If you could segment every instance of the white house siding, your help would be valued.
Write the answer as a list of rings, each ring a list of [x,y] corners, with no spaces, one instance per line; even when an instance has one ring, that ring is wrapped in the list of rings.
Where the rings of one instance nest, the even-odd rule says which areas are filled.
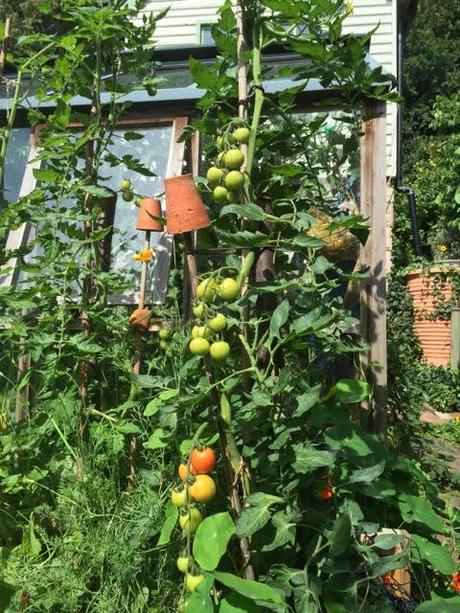
[[[170,6],[169,14],[159,22],[156,37],[157,45],[162,46],[192,45],[199,43],[200,24],[210,23],[216,19],[216,11],[223,4],[222,0],[151,0],[146,4],[145,12],[151,11],[158,12]],[[345,23],[345,32],[365,33],[380,25],[371,40],[370,53],[389,73],[396,74],[396,27],[397,19],[396,8],[397,0],[355,0],[353,14],[348,17]],[[387,172],[388,176],[395,176],[396,154],[396,115],[394,105],[389,105],[388,110],[387,133],[387,149],[388,153]]]

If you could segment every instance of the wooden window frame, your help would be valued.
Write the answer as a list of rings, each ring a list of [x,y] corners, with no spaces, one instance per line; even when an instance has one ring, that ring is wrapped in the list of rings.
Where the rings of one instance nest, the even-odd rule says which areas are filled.
[[[117,124],[115,128],[136,127],[145,127],[159,125],[168,125],[172,127],[168,160],[165,173],[165,177],[181,175],[185,156],[185,143],[177,141],[188,124],[188,116],[151,116],[145,114],[121,119]],[[150,304],[163,304],[166,295],[170,265],[173,247],[173,237],[165,231],[160,234],[156,251],[156,263],[150,285],[155,291],[155,298],[146,302]],[[39,125],[32,132],[29,143],[29,153],[25,170],[19,193],[19,198],[27,197],[37,186],[37,180],[34,175],[34,170],[39,169],[42,161],[36,159],[39,149],[40,132],[44,127]],[[26,222],[18,228],[9,232],[4,252],[22,250],[29,242],[34,230],[32,223]],[[13,256],[8,261],[5,267],[5,272],[0,278],[0,287],[10,287],[18,283],[19,270],[19,257]],[[108,304],[132,306],[138,304],[139,290],[108,296]],[[78,128],[81,124],[73,123],[68,128]],[[165,213],[164,202],[162,202],[162,212]]]

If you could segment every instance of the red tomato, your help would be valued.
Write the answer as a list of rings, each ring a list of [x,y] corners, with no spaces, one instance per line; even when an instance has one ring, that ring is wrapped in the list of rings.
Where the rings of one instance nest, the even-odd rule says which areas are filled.
[[[197,474],[206,474],[210,472],[215,468],[216,462],[216,457],[215,453],[212,448],[208,447],[202,450],[198,449],[193,449],[191,456],[191,466],[193,471]]]

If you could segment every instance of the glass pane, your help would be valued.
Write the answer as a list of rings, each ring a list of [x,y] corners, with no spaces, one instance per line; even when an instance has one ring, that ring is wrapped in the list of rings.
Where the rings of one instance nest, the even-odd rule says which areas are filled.
[[[17,201],[28,159],[30,142],[31,128],[15,128],[12,133],[8,148],[5,165],[5,200],[9,202]]]
[[[164,191],[163,182],[166,175],[169,155],[172,131],[172,124],[168,125],[158,125],[140,128],[136,127],[116,130],[114,134],[113,143],[110,147],[110,152],[118,157],[129,155],[140,160],[143,165],[157,176],[151,177],[146,177],[136,172],[129,171],[124,164],[114,167],[101,167],[101,176],[110,177],[104,184],[115,190],[119,190],[120,183],[125,178],[131,179],[134,193],[151,197]],[[119,193],[116,209],[114,226],[116,230],[113,237],[112,246],[112,268],[126,271],[133,268],[132,254],[144,247],[144,233],[136,230],[136,224],[139,210],[134,202],[125,202]],[[125,140],[124,133],[134,131],[144,136],[143,140]],[[151,246],[155,246],[158,240],[158,233],[152,233]]]

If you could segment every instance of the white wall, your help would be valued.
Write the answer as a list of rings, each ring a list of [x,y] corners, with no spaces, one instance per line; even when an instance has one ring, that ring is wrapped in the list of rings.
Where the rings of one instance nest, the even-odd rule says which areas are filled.
[[[371,40],[370,53],[389,73],[396,74],[397,15],[396,10],[397,0],[354,0],[354,12],[345,20],[345,32],[365,33],[379,25]],[[209,23],[216,19],[215,15],[217,10],[222,4],[224,0],[150,0],[145,10],[158,12],[169,6],[170,10],[167,16],[159,22],[156,37],[157,44],[163,46],[170,46],[191,45],[199,43],[199,26],[203,23]],[[396,118],[395,105],[388,105],[387,136],[388,161],[387,168],[387,176],[395,176],[396,152]]]

